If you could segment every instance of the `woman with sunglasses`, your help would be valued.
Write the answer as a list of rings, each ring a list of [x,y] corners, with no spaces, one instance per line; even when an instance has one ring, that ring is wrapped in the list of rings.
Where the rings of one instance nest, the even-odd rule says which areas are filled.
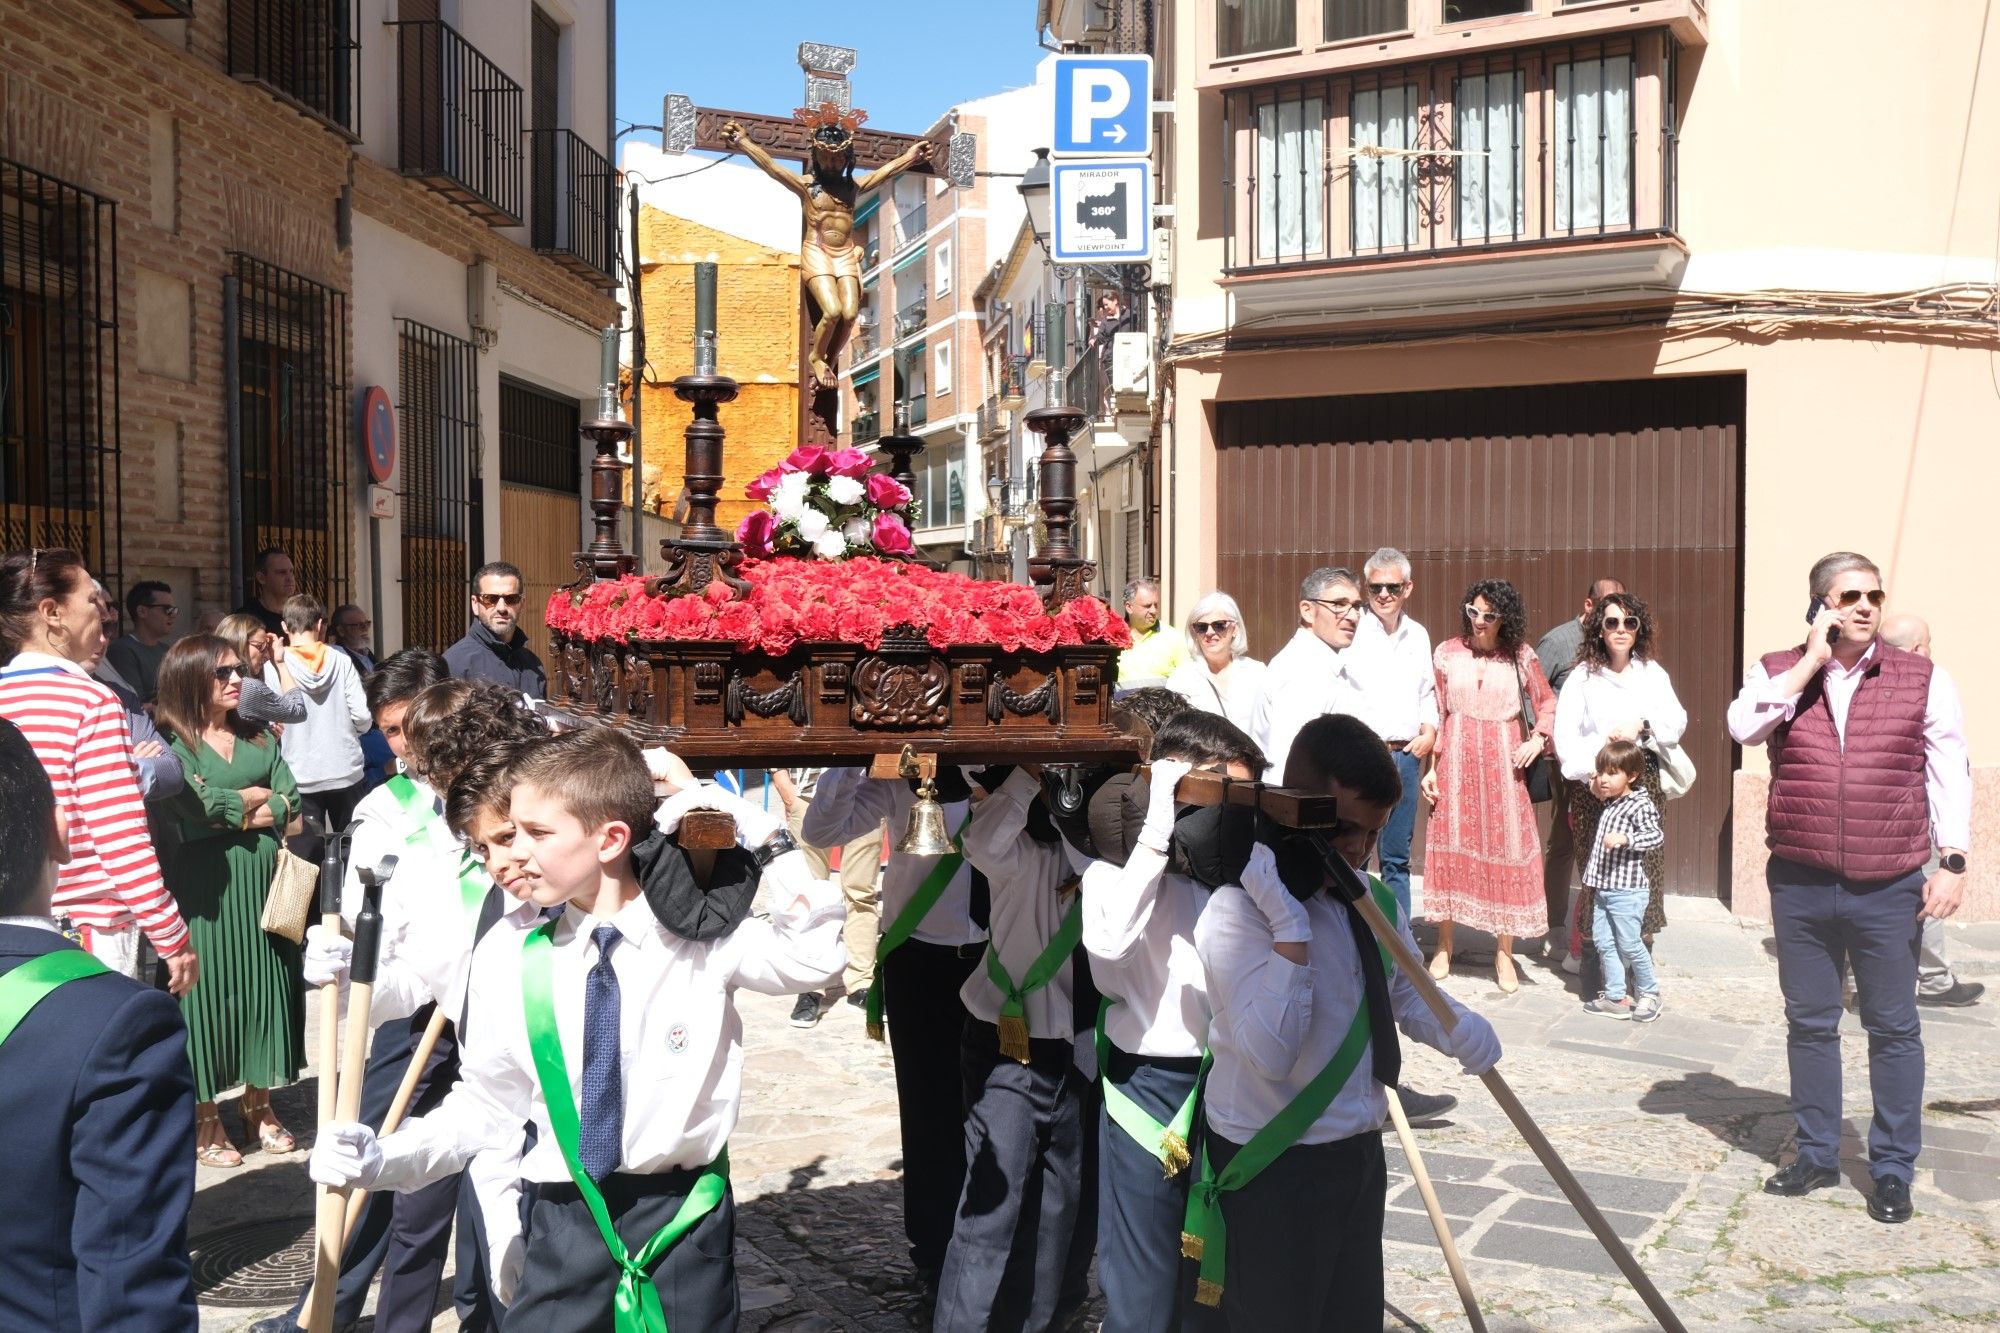
[[[1265,672],[1265,663],[1247,656],[1247,635],[1236,599],[1218,590],[1204,594],[1194,605],[1186,634],[1190,651],[1188,659],[1173,671],[1165,684],[1199,710],[1222,716],[1246,732],[1250,730]]]
[[[284,829],[301,807],[301,798],[276,738],[265,724],[241,716],[246,670],[242,658],[218,636],[194,635],[177,642],[162,663],[155,718],[182,764],[188,786],[161,807],[174,824],[178,845],[167,866],[167,879],[204,960],[203,976],[182,999],[197,1097],[197,1160],[208,1167],[239,1167],[243,1160],[219,1120],[215,1098],[233,1085],[245,1085],[240,1107],[246,1131],[270,1154],[292,1153],[297,1144],[272,1111],[268,1089],[294,1080],[303,1062],[303,1008],[298,946],[263,930],[260,924]]]
[[[1449,975],[1455,923],[1496,935],[1495,974],[1500,989],[1507,994],[1519,989],[1512,948],[1515,936],[1541,934],[1546,924],[1539,829],[1524,774],[1530,765],[1542,761],[1554,723],[1555,700],[1526,634],[1525,613],[1518,591],[1506,580],[1481,580],[1465,592],[1462,633],[1440,644],[1433,655],[1440,728],[1430,767],[1420,786],[1431,806],[1424,879],[1424,914],[1438,926],[1438,945],[1429,969],[1438,979]],[[1522,736],[1522,695],[1531,702],[1536,725]]]
[[[215,632],[230,648],[244,668],[237,714],[245,720],[283,725],[303,723],[307,715],[307,701],[290,673],[281,638],[265,629],[261,621],[251,614],[239,612],[223,618]],[[276,686],[265,682],[275,675]]]
[[[1617,592],[1597,601],[1585,625],[1574,668],[1565,680],[1558,702],[1555,731],[1556,753],[1565,777],[1578,782],[1571,810],[1576,847],[1592,847],[1602,803],[1589,789],[1599,750],[1610,740],[1638,742],[1649,754],[1642,784],[1658,810],[1664,808],[1656,758],[1659,747],[1679,743],[1689,720],[1665,668],[1652,657],[1655,628],[1645,602],[1629,592]],[[1645,853],[1644,864],[1650,895],[1640,927],[1647,943],[1665,926],[1663,899],[1665,848]],[[1586,998],[1595,998],[1600,980],[1593,940],[1584,928],[1580,942],[1583,953],[1570,949],[1584,977]],[[1572,930],[1591,921],[1590,888],[1579,890]]]

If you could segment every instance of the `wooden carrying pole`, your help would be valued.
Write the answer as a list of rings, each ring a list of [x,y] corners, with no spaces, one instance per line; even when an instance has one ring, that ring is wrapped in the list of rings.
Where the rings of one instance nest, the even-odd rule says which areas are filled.
[[[416,1090],[448,1020],[442,1007],[434,1007],[425,1030],[421,1035],[381,1127],[380,1136],[386,1137],[398,1128],[415,1096]],[[347,1199],[341,1246],[343,1253],[357,1230],[370,1190],[356,1189]]]
[[[319,1133],[327,1132],[332,1120],[351,1121],[358,1119],[370,1029],[370,1014],[382,924],[380,909],[382,885],[395,866],[392,860],[385,860],[384,867],[361,875],[365,899],[356,920],[349,980],[349,1000],[338,1087],[333,1118],[320,1123]],[[302,1313],[307,1333],[331,1333],[336,1282],[350,1189],[329,1189],[321,1201],[316,1221],[317,1258],[314,1281]],[[325,1275],[325,1257],[330,1249],[333,1255],[332,1275]]]
[[[317,1062],[319,1073],[317,1108],[320,1133],[335,1119],[339,1038],[340,987],[337,979],[320,987],[320,1012]],[[315,1186],[315,1265],[311,1292],[328,1292],[325,1316],[330,1324],[332,1312],[331,1296],[337,1277],[342,1248],[336,1237],[340,1223],[339,1197],[329,1186]],[[342,873],[340,847],[345,841],[344,834],[327,837],[319,884],[322,929],[336,935],[343,930],[339,907]],[[311,1296],[305,1310],[310,1314]]]
[[[1385,1086],[1384,1091],[1395,1130],[1428,1214],[1454,1284],[1474,1333],[1488,1333],[1445,1215],[1436,1195],[1396,1088]]]

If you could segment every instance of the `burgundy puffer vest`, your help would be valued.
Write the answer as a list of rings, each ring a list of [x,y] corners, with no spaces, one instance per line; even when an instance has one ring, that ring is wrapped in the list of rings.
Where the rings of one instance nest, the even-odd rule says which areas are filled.
[[[1925,774],[1924,720],[1932,671],[1930,660],[1879,642],[1847,710],[1844,748],[1819,674],[1807,685],[1791,721],[1780,725],[1767,742],[1772,774],[1767,815],[1767,845],[1775,854],[1861,882],[1894,879],[1924,865],[1930,850]],[[1762,664],[1769,678],[1777,679],[1803,657],[1802,647],[1763,656]]]

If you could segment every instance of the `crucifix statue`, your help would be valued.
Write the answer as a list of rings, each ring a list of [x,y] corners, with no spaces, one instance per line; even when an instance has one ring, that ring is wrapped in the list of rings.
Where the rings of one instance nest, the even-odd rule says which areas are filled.
[[[837,371],[840,353],[855,329],[862,297],[863,254],[854,237],[856,204],[861,194],[882,188],[903,172],[943,177],[962,189],[972,185],[976,144],[972,135],[957,132],[948,118],[927,135],[909,135],[862,128],[866,113],[852,107],[848,77],[856,58],[852,49],[802,42],[797,59],[805,74],[805,105],[788,117],[698,107],[685,96],[670,93],[665,102],[663,148],[671,154],[693,150],[739,152],[800,199],[805,213],[800,267],[807,308],[801,335],[801,363],[811,378],[802,387],[801,439],[806,443],[832,444],[838,433],[839,404]],[[779,165],[780,159],[803,163],[807,169],[796,174]]]

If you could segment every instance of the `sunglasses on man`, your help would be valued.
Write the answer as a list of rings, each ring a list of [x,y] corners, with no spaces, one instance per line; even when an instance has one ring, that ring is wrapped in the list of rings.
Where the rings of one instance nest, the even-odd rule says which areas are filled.
[[[503,604],[509,607],[517,607],[521,605],[525,597],[522,593],[507,594],[475,593],[475,599],[483,606],[490,609]]]
[[[1405,592],[1409,585],[1404,582],[1377,583],[1372,582],[1367,585],[1367,590],[1370,597],[1377,598],[1399,596]]]
[[[1865,598],[1871,607],[1880,608],[1886,600],[1886,594],[1883,589],[1877,588],[1864,591],[1859,589],[1847,589],[1831,600],[1831,604],[1843,610],[1852,608]]]

